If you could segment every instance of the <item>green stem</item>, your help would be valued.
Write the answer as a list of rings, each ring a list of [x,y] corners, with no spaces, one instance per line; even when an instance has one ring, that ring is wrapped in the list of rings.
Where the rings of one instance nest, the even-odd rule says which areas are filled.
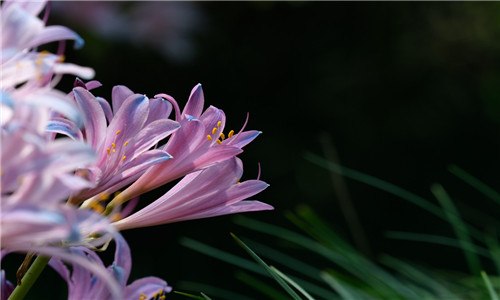
[[[24,298],[48,263],[51,257],[42,256],[38,256],[28,270],[21,280],[21,284],[17,285],[8,299],[9,300],[20,300],[24,299]]]

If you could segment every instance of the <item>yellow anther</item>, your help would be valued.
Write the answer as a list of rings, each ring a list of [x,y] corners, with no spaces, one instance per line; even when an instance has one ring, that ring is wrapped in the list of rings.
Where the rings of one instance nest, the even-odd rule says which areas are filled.
[[[146,300],[147,299],[147,295],[143,293],[142,292],[139,296],[138,300]]]
[[[234,130],[231,130],[228,134],[228,138],[231,138],[234,134]]]
[[[212,135],[213,135],[217,132],[218,128],[214,127],[212,130]]]
[[[116,144],[114,142],[111,144],[112,148],[116,148]]]
[[[215,141],[218,143],[216,144],[222,144],[222,141],[220,140]]]
[[[110,155],[110,153],[111,149],[109,148],[106,149],[108,155]]]
[[[223,122],[219,121],[217,123],[217,127],[220,127],[222,123]]]
[[[211,135],[207,135],[207,140],[212,141],[212,139]]]
[[[161,295],[159,298],[159,300],[165,300],[166,298],[166,296],[165,295]]]
[[[43,51],[41,52],[40,52],[37,58],[36,63],[37,65],[41,65],[43,63],[43,59],[50,54],[49,53],[48,51]]]
[[[226,138],[224,133],[221,133],[220,136],[221,140],[224,140]]]
[[[124,144],[124,146],[127,146],[129,143],[129,141],[126,141]]]
[[[118,130],[114,133],[117,135],[119,135],[121,132],[121,130]]]
[[[57,62],[64,62],[65,60],[65,56],[63,55],[59,55],[58,59],[57,57]]]
[[[94,211],[100,214],[103,212],[104,212],[104,210],[103,206],[99,205],[97,202],[90,204],[90,208]]]
[[[120,213],[116,213],[112,215],[109,218],[111,222],[116,222],[120,220],[122,218]]]
[[[99,195],[99,200],[102,201],[108,200],[110,196],[108,193],[102,193],[100,194]]]
[[[123,155],[121,160],[123,161],[127,158],[125,157],[127,156]]]

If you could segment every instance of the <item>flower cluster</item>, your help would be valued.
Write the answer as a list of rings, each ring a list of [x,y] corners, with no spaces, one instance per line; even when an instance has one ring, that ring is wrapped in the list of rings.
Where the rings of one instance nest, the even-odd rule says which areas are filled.
[[[76,47],[82,46],[83,40],[74,32],[62,26],[47,26],[39,16],[45,10],[45,1],[23,1],[5,0],[1,8],[1,80],[0,84],[1,164],[0,172],[1,186],[0,234],[1,258],[12,252],[29,253],[25,262],[29,265],[31,255],[50,257],[49,265],[67,281],[70,299],[80,299],[84,295],[93,299],[162,299],[171,289],[164,280],[153,277],[146,277],[127,284],[131,268],[130,248],[119,232],[121,230],[250,211],[268,210],[273,208],[263,202],[246,200],[269,186],[259,179],[242,181],[243,165],[237,156],[245,146],[259,135],[259,131],[245,130],[246,122],[239,132],[230,131],[224,134],[226,118],[223,111],[211,105],[204,111],[205,101],[201,85],[195,85],[182,111],[175,98],[163,93],[151,98],[122,86],[114,86],[110,101],[94,95],[94,89],[101,85],[96,81],[83,82],[95,76],[92,69],[64,62],[64,40],[73,40]],[[138,211],[133,210],[141,195],[173,181],[178,181],[170,190]],[[78,77],[72,91],[65,93],[54,88],[64,73]],[[95,252],[105,250],[112,240],[115,246],[115,261],[107,268]],[[0,299],[6,299],[23,284],[14,289],[2,270]],[[50,42],[60,42],[58,53],[39,51],[39,47]]]

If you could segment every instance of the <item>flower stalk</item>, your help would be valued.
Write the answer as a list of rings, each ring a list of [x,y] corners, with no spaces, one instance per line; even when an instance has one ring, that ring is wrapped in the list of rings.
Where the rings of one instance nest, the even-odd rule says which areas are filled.
[[[38,256],[24,275],[21,280],[20,284],[17,285],[8,299],[11,300],[19,300],[24,299],[26,295],[38,278],[50,260],[50,257],[44,256]]]

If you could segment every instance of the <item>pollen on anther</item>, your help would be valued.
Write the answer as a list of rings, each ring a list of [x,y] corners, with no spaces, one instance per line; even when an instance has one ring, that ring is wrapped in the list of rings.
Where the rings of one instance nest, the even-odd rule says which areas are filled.
[[[211,135],[207,135],[207,140],[212,141],[212,139]]]
[[[116,144],[113,142],[111,145],[113,149],[116,148]]]
[[[234,130],[231,130],[228,134],[228,138],[231,138],[234,134]]]
[[[123,155],[121,160],[124,161],[126,159],[126,155]]]
[[[215,141],[218,143],[216,144],[220,144],[218,145],[222,144],[222,141],[220,140]]]
[[[106,149],[108,156],[110,153],[111,149],[109,148]]]
[[[219,121],[217,123],[217,127],[220,127],[222,123],[223,122]]]
[[[114,133],[117,135],[119,135],[121,132],[121,130],[118,130]]]
[[[218,130],[215,126],[212,130],[212,134],[214,135],[217,131]]]
[[[221,133],[220,136],[221,139],[224,140],[226,138],[224,133]]]
[[[99,200],[102,201],[108,200],[110,196],[108,193],[102,193],[100,194],[99,195]]]
[[[124,144],[124,146],[127,146],[129,143],[129,141],[126,141]]]

